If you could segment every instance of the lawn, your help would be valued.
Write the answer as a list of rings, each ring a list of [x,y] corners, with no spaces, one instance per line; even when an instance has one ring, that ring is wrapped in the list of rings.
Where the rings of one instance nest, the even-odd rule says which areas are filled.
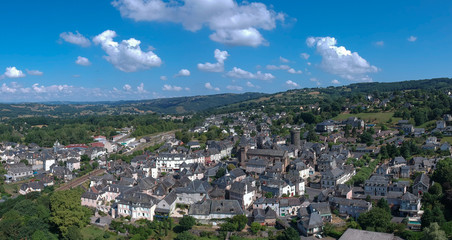
[[[106,232],[102,229],[94,226],[91,226],[89,225],[81,229],[81,233],[83,237],[83,239],[105,239],[103,237],[105,233]],[[111,232],[109,232],[110,236],[110,237],[106,239],[115,240],[119,239],[121,238]]]
[[[451,144],[452,144],[452,137],[444,137],[441,139],[441,143],[448,142]]]
[[[392,112],[380,112],[378,113],[360,113],[356,114],[346,113],[342,113],[332,119],[335,120],[344,120],[350,117],[357,117],[366,121],[374,122],[379,123],[386,123],[389,119],[393,118],[392,121],[395,122],[393,121],[399,120],[394,118],[393,117],[394,113]]]

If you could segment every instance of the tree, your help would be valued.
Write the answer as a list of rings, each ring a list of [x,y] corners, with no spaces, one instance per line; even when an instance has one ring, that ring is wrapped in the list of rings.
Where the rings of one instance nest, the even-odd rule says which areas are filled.
[[[362,228],[363,229],[375,229],[376,231],[385,232],[388,230],[391,224],[390,220],[392,218],[390,213],[385,210],[381,208],[375,207],[377,208],[373,208],[368,212],[361,214],[358,219],[358,222]]]
[[[367,195],[365,201],[370,202],[371,202],[371,196],[369,195]]]
[[[257,234],[261,229],[261,224],[257,222],[253,222],[250,227],[250,229],[253,234]]]
[[[176,238],[174,239],[179,240],[196,240],[196,237],[192,234],[186,231],[183,232],[178,234]]]
[[[387,201],[385,198],[380,198],[380,199],[377,204],[377,207],[381,208],[382,209],[383,209],[389,213],[391,213],[391,210]]]
[[[244,215],[237,215],[233,217],[232,220],[233,223],[237,223],[237,231],[240,231],[244,229],[248,221],[248,218]]]
[[[237,167],[233,164],[228,164],[227,167],[228,171],[230,171],[236,168]]]
[[[190,230],[196,223],[196,219],[191,216],[185,215],[184,215],[182,219],[179,222],[179,224],[182,230],[185,231]]]
[[[423,239],[426,240],[445,240],[447,239],[446,235],[444,231],[439,228],[441,227],[437,224],[439,223],[432,223],[431,225],[423,230],[423,235],[424,233]]]
[[[265,198],[272,198],[273,197],[273,193],[271,192],[267,192],[264,194]]]
[[[224,168],[219,168],[215,176],[216,179],[223,177],[226,173],[226,169]]]
[[[82,234],[81,233],[79,228],[75,226],[72,226],[68,227],[68,232],[66,236],[67,239],[72,240],[82,240],[83,238]]]
[[[287,228],[287,229],[283,231],[282,235],[281,235],[276,239],[281,240],[299,240],[300,238],[299,233],[293,228]]]
[[[51,217],[50,220],[57,226],[61,232],[64,237],[69,233],[69,227],[74,226],[80,228],[85,226],[90,221],[91,211],[87,208],[81,205],[81,195],[80,191],[76,190],[67,190],[63,191],[54,192],[50,198]]]

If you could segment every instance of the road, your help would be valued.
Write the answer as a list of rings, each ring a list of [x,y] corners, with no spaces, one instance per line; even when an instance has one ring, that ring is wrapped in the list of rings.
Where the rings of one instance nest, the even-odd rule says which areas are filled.
[[[74,179],[71,181],[56,189],[56,191],[68,190],[69,189],[79,186],[88,180],[92,176],[97,176],[106,173],[106,170],[104,169],[97,169],[81,177]]]

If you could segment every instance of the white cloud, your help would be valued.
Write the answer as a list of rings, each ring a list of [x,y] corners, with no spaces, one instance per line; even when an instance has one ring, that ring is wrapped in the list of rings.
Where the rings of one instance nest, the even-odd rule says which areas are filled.
[[[3,83],[1,88],[0,91],[0,92],[5,93],[15,93],[17,90],[18,89],[12,88],[8,86],[4,83]]]
[[[295,82],[291,81],[293,80],[288,80],[284,83],[290,88],[297,88],[300,86]]]
[[[132,89],[131,85],[127,84],[126,83],[123,87],[124,90],[126,91],[130,91]]]
[[[302,71],[300,70],[296,70],[292,68],[291,67],[288,71],[289,73],[294,74],[302,74]]]
[[[286,65],[278,65],[280,66],[272,65],[268,65],[265,67],[269,70],[289,70],[290,68],[290,66]]]
[[[204,83],[206,84],[204,85],[206,89],[218,91],[219,91],[221,90],[217,87],[213,87],[210,82],[206,82],[208,83]]]
[[[310,81],[315,82],[317,86],[320,86],[321,85],[320,81],[316,78],[310,78]]]
[[[228,85],[226,88],[230,90],[237,91],[242,91],[243,89],[243,87],[235,85]]]
[[[26,70],[29,75],[32,75],[39,76],[43,75],[43,72],[38,70],[27,70],[29,69]]]
[[[246,84],[247,86],[252,88],[256,86],[253,84],[252,84],[249,80]]]
[[[330,82],[333,84],[341,84],[339,83],[341,82],[336,79],[335,79]]]
[[[333,74],[338,75],[343,78],[354,81],[368,82],[373,80],[366,74],[370,73],[374,73],[379,71],[378,67],[370,65],[370,64],[356,52],[353,53],[342,46],[336,46],[337,42],[334,37],[310,37],[305,41],[309,47],[316,47],[316,51],[322,56],[322,61],[320,66],[327,72]]]
[[[166,81],[168,79],[167,76],[160,76],[160,80]]]
[[[107,54],[109,56],[104,56],[105,59],[112,64],[118,69],[125,72],[133,72],[144,69],[148,69],[152,67],[159,67],[162,63],[161,59],[155,54],[151,51],[143,52],[140,47],[141,41],[131,38],[128,40],[124,40],[119,43],[112,40],[117,36],[115,31],[107,30],[102,33],[96,36],[92,41],[96,44],[100,44],[102,48]]]
[[[182,69],[174,76],[177,77],[185,77],[190,76],[191,73],[190,72],[188,69]]]
[[[148,92],[144,89],[144,84],[142,83],[138,86],[137,87],[137,92],[141,94],[146,93]]]
[[[310,66],[311,66],[311,62],[307,62],[307,65]]]
[[[306,53],[302,53],[301,52],[300,57],[307,60],[310,56],[310,55]]]
[[[84,66],[88,66],[92,64],[91,63],[88,58],[82,57],[83,56],[78,56],[76,61],[75,62],[76,64]]]
[[[214,54],[214,56],[217,61],[217,63],[203,63],[205,64],[199,63],[197,66],[199,70],[209,72],[223,72],[224,70],[224,62],[227,58],[229,55],[227,51],[222,51],[218,49],[215,49]]]
[[[288,63],[290,61],[288,59],[284,58],[281,56],[280,55],[279,60],[284,63]]]
[[[410,38],[409,36],[407,40],[411,42],[415,42],[417,39],[417,37],[415,36],[410,36]]]
[[[250,79],[269,80],[276,78],[271,74],[269,73],[262,73],[261,71],[257,71],[255,74],[236,67],[235,67],[225,75],[231,78]]]
[[[84,47],[87,47],[91,45],[91,44],[90,40],[85,37],[77,31],[76,32],[75,34],[71,32],[64,32],[60,34],[60,37],[65,41],[74,44]]]
[[[269,30],[276,28],[276,21],[284,22],[285,15],[267,8],[266,4],[254,2],[250,3],[246,1],[238,3],[234,0],[186,0],[174,1],[152,0],[117,0],[112,3],[120,12],[123,17],[134,19],[136,21],[147,21],[168,22],[181,23],[185,29],[192,31],[196,31],[206,26],[214,32],[210,36],[211,40],[229,45],[234,45],[251,46],[255,47],[267,44],[258,29]]]
[[[375,42],[376,45],[379,46],[384,46],[384,41],[379,41]]]
[[[165,84],[162,89],[164,91],[180,91],[184,88],[178,86],[174,86]]]
[[[7,67],[3,76],[9,78],[21,78],[26,76],[22,71],[13,66],[14,67]]]

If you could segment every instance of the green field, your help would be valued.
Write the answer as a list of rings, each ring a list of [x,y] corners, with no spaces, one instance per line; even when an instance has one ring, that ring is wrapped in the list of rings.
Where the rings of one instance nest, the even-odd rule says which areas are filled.
[[[93,226],[88,225],[80,230],[81,233],[83,237],[83,239],[105,239],[103,237],[105,233],[105,232],[103,229]],[[110,237],[106,239],[112,240],[114,240],[121,239],[118,236],[111,232],[109,232],[110,236]]]
[[[452,137],[444,137],[441,139],[441,143],[448,142],[451,144],[452,144]]]
[[[379,113],[360,113],[356,114],[346,113],[342,113],[332,119],[335,120],[344,120],[350,117],[357,117],[366,121],[377,123],[385,123],[390,119],[392,118],[392,122],[394,123],[402,119],[398,118],[393,118],[394,113],[392,112],[383,112]]]

